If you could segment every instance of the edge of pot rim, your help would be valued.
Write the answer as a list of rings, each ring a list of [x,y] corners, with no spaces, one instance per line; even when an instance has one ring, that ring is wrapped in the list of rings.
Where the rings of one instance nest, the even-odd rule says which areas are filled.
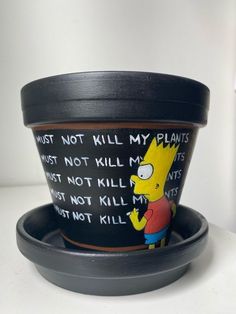
[[[131,125],[137,123],[152,124],[156,124],[156,129],[161,128],[166,126],[164,125],[170,125],[169,129],[174,128],[202,128],[207,125],[207,121],[203,122],[196,122],[172,120],[149,120],[141,119],[133,120],[129,119],[125,120],[115,120],[107,119],[95,120],[97,119],[84,120],[64,119],[55,122],[53,120],[45,122],[25,123],[25,126],[34,130],[35,129],[49,126],[47,129],[50,129],[51,125],[57,125],[56,128],[60,129],[60,125],[68,124],[68,129],[70,129],[69,124],[73,126],[73,125],[78,124],[99,124],[100,122],[104,126],[98,129],[107,129],[106,124],[112,123],[115,127],[109,127],[109,129],[114,129],[119,128],[119,124],[125,123],[126,124],[130,124],[130,126],[122,127],[121,128],[136,128]],[[141,129],[142,127],[138,127]],[[144,127],[144,129],[148,127]]]
[[[25,84],[21,89],[21,93],[27,88],[35,84],[38,84],[47,81],[51,80],[52,84],[57,82],[58,78],[61,81],[65,80],[66,81],[70,78],[74,77],[75,78],[79,76],[80,75],[90,75],[94,74],[103,75],[107,73],[108,74],[114,74],[135,75],[157,75],[164,76],[172,78],[181,79],[188,81],[203,87],[204,88],[209,92],[210,92],[210,90],[207,85],[195,79],[189,78],[181,75],[177,75],[168,73],[157,72],[147,71],[142,71],[116,70],[89,70],[91,71],[72,72],[46,76],[46,77],[35,79]],[[77,79],[80,80],[80,78]]]
[[[21,100],[25,126],[29,126],[48,123],[57,123],[73,121],[81,121],[85,122],[98,121],[143,121],[189,123],[204,126],[207,122],[207,118],[209,107],[209,88],[201,82],[188,78],[180,76],[161,73],[130,71],[91,71],[89,72],[81,72],[57,75],[36,80],[25,85],[21,90]]]

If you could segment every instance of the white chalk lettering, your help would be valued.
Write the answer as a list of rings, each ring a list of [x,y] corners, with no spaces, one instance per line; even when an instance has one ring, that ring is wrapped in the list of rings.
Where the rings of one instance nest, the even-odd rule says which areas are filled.
[[[123,142],[119,142],[118,136],[116,135],[93,135],[93,139],[94,143],[95,146],[107,144],[112,145],[123,145]]]
[[[129,157],[129,166],[132,167],[134,163],[134,165],[135,165],[140,163],[143,159],[143,157],[139,156],[136,157],[132,158],[134,157]]]
[[[58,158],[57,156],[47,155],[40,155],[42,162],[48,164],[53,165],[57,165],[57,158]]]
[[[167,197],[168,198],[174,197],[177,196],[178,192],[178,189],[180,188],[176,187],[171,189],[170,190],[165,192],[165,194]]]
[[[54,208],[58,215],[63,216],[61,217],[69,219],[70,218],[70,214],[68,210],[63,209],[56,205],[54,205]]]
[[[78,167],[83,166],[88,166],[88,163],[89,157],[64,157],[64,161],[66,166],[72,166],[70,167],[74,166]]]
[[[72,214],[73,220],[78,221],[82,221],[86,222],[91,223],[91,218],[92,214],[90,213],[81,213],[73,211]]]
[[[129,136],[130,140],[130,144],[132,145],[133,143],[137,143],[139,145],[144,145],[148,144],[146,142],[150,135],[150,133],[146,135],[142,134],[139,134],[135,136],[131,135]]]
[[[61,136],[62,141],[63,145],[70,145],[83,144],[83,140],[84,134],[77,134],[75,135],[71,135]]]
[[[49,172],[45,172],[46,178],[51,181],[57,183],[61,183],[61,174]]]
[[[112,224],[116,225],[119,224],[126,224],[127,222],[122,220],[122,217],[120,216],[116,216],[104,215],[100,215],[100,224]]]
[[[167,181],[177,180],[181,178],[182,174],[182,170],[180,169],[178,170],[176,170],[169,173],[167,177]]]
[[[184,143],[188,143],[189,141],[189,133],[174,133],[170,134],[166,133],[158,133],[156,137],[157,141],[157,143],[163,142],[167,144],[171,144],[176,143],[174,144]]]
[[[145,204],[147,203],[147,199],[142,195],[138,195],[137,197],[137,195],[133,195],[132,199],[133,201],[133,203],[134,205],[138,203],[141,204]]]
[[[123,198],[124,197],[114,197],[116,196],[109,197],[105,195],[106,196],[99,196],[99,198],[100,206],[104,206],[108,207],[112,206],[116,207],[123,206],[127,206],[128,204],[127,202],[126,204]]]
[[[57,199],[65,202],[65,193],[63,192],[55,191],[54,189],[50,189],[50,192],[52,196],[53,197]]]
[[[113,178],[98,178],[97,180],[97,184],[99,188],[107,187],[114,188],[127,188],[127,187],[124,183],[122,178],[115,179]]]
[[[101,157],[99,158],[95,158],[96,166],[99,167],[122,167],[125,165],[123,164],[122,164],[119,157],[114,158],[108,157]]]
[[[36,137],[36,141],[41,144],[53,144],[53,141],[54,135],[46,134],[44,135],[37,135]]]
[[[182,161],[182,163],[185,159],[185,152],[177,152],[176,157],[175,155],[175,160],[173,161]]]
[[[70,176],[72,177],[67,177],[68,184],[76,185],[79,186],[83,186],[85,184],[89,187],[91,187],[91,184],[92,178],[88,177],[78,177]]]
[[[70,200],[72,205],[89,205],[90,207],[91,203],[91,196],[74,196],[70,195]]]

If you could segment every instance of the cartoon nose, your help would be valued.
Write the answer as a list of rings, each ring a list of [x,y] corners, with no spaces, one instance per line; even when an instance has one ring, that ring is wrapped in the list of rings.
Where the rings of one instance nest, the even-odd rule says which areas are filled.
[[[130,180],[134,183],[136,183],[136,180],[137,176],[135,175],[131,175]]]

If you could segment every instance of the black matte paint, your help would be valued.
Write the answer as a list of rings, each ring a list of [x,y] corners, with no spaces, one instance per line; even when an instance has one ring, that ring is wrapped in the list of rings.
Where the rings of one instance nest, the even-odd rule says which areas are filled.
[[[169,284],[183,275],[187,268],[190,262],[200,255],[206,246],[208,231],[208,225],[206,219],[199,213],[187,207],[179,205],[173,227],[170,245],[160,249],[133,251],[135,252],[115,253],[75,250],[66,249],[59,234],[58,227],[54,219],[54,212],[53,205],[49,204],[37,208],[26,213],[18,220],[17,227],[17,244],[19,249],[23,255],[36,265],[37,269],[46,279],[63,288],[86,294],[103,295],[125,295],[145,292],[159,288]]]
[[[55,178],[47,178],[49,189],[53,189],[55,193],[51,193],[53,201],[62,214],[62,210],[68,211],[68,215],[59,215],[57,210],[57,217],[59,225],[67,238],[80,243],[104,247],[126,247],[145,244],[144,231],[136,231],[133,227],[127,213],[132,211],[134,207],[138,209],[140,220],[147,209],[148,203],[146,198],[141,196],[141,201],[133,201],[134,196],[137,200],[141,195],[135,195],[130,182],[130,175],[137,174],[138,162],[133,162],[130,168],[130,158],[144,157],[153,138],[160,134],[166,134],[170,140],[172,134],[189,134],[183,137],[177,152],[184,153],[184,160],[175,160],[169,174],[180,171],[182,176],[166,182],[165,191],[169,200],[178,204],[195,142],[198,128],[172,129],[136,129],[78,130],[61,129],[33,131],[40,156],[57,156],[57,163],[53,164],[42,162],[45,172],[60,174],[60,182]],[[97,167],[95,158],[111,158],[113,166],[118,157],[122,167]],[[93,135],[106,138],[107,134],[114,143],[114,137],[124,145],[110,144],[94,145]],[[116,185],[119,179],[126,188],[118,187],[98,187],[97,181],[102,178],[112,179]],[[128,205],[112,206],[100,205],[99,197],[107,196],[111,200],[114,196],[117,203],[122,200]],[[63,158],[88,156],[87,165],[83,162],[78,166],[69,166]],[[73,177],[83,178],[87,177],[92,178],[89,186],[85,179],[82,186],[69,184],[67,179]],[[62,139],[72,135],[75,139],[77,134],[83,134],[82,143],[78,140],[77,144],[70,144],[64,145]],[[77,197],[81,198],[90,197],[91,205],[86,204],[72,204],[71,197]],[[139,135],[149,136],[144,145],[136,142],[130,143],[130,134],[135,138]],[[43,144],[37,141],[38,135],[42,138],[45,134],[53,136],[53,143]],[[64,193],[64,198],[58,196],[56,192]],[[73,219],[74,215],[80,215],[80,220]],[[67,241],[65,243],[70,247],[74,247]],[[166,146],[169,142],[161,141]],[[100,224],[100,217],[105,217]],[[86,219],[88,215],[90,220]]]
[[[190,79],[178,76],[157,73],[124,71],[96,71],[94,72],[86,72],[67,74],[50,77],[34,81],[24,86],[21,92],[22,104],[25,125],[30,126],[51,123],[78,121],[165,121],[193,123],[199,125],[205,125],[207,122],[207,118],[209,103],[209,89],[201,83]]]

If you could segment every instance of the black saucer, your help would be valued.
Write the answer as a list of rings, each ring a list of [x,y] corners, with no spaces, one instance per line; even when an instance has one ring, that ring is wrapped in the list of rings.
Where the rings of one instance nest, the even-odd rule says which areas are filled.
[[[54,219],[54,210],[52,204],[48,204],[30,211],[22,216],[17,223],[17,244],[19,249],[24,256],[34,263],[40,274],[51,282],[61,287],[81,293],[99,295],[126,295],[144,292],[156,289],[164,286],[176,280],[184,274],[190,262],[198,256],[203,250],[207,242],[208,225],[206,220],[201,214],[187,207],[179,205],[173,226],[170,242],[167,247],[150,250],[145,250],[121,253],[100,252],[81,250],[66,249],[61,238]]]

